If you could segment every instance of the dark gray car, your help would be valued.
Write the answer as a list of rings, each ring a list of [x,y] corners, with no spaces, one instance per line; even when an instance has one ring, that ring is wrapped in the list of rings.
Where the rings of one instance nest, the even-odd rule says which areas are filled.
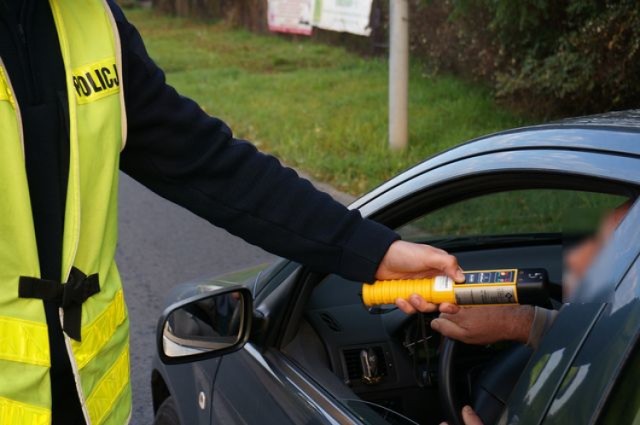
[[[561,310],[537,351],[509,343],[478,347],[460,344],[440,337],[428,327],[433,315],[407,316],[393,307],[365,309],[360,296],[362,282],[348,281],[337,276],[316,273],[284,259],[267,268],[179,286],[158,326],[158,353],[152,374],[152,391],[157,424],[369,424],[460,423],[459,410],[464,403],[471,403],[487,423],[549,424],[640,423],[640,351],[638,343],[640,317],[640,203],[635,203],[568,303],[562,303],[563,253],[595,230],[601,214],[640,193],[640,111],[627,111],[508,131],[477,139],[431,158],[377,188],[350,207],[397,230],[406,239],[432,244],[455,254],[464,269],[546,268],[552,282],[545,305]]]

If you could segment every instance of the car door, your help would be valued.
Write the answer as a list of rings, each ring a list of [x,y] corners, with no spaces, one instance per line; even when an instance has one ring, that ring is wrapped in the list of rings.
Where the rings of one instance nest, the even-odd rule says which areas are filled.
[[[261,282],[257,287],[256,328],[252,340],[242,350],[221,357],[215,380],[212,395],[212,424],[238,423],[243,424],[316,424],[353,423],[354,418],[343,412],[314,384],[297,379],[278,351],[271,348],[280,329],[279,320],[287,314],[287,308],[302,286],[301,267],[294,263],[287,263],[267,282]],[[268,318],[261,322],[260,317]]]
[[[640,423],[640,386],[638,386],[638,378],[640,375],[640,347],[637,341],[634,350],[627,360],[625,365],[614,384],[602,411],[597,423],[604,425],[612,425],[635,424]]]
[[[318,277],[297,264],[287,262],[269,282],[261,282],[257,287],[256,329],[251,341],[242,349],[221,358],[215,379],[212,397],[212,424],[238,423],[243,424],[362,424],[382,425],[389,423],[380,419],[379,415],[366,406],[358,406],[357,413],[338,401],[331,392],[315,381],[278,349],[291,327],[284,319],[296,316],[301,305],[295,301],[306,297],[305,291],[313,286],[308,283]],[[398,416],[393,423],[400,425],[416,425]],[[261,323],[260,317],[267,318]]]
[[[628,380],[623,371],[638,371],[632,361],[638,361],[638,339],[640,335],[640,259],[640,202],[636,201],[593,267],[574,300],[563,308],[522,375],[509,401],[509,405],[501,423],[536,424],[596,423],[607,403],[621,406],[610,395],[618,379]],[[626,418],[635,418],[639,407],[637,395],[625,394],[625,400],[636,403],[623,405],[632,414]],[[619,417],[609,409],[607,418]]]
[[[329,415],[318,406],[310,401],[302,389],[291,383],[273,362],[250,343],[241,350],[223,358],[216,379],[212,402],[213,424],[262,424],[266,423],[283,424],[322,424],[333,423]]]

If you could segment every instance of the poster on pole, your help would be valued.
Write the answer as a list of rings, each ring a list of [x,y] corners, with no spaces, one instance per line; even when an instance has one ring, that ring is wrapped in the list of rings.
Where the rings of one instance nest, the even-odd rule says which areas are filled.
[[[372,4],[372,0],[315,0],[313,19],[313,25],[322,29],[340,32],[346,32],[364,36],[368,36],[371,34],[370,19]]]
[[[314,0],[268,0],[268,21],[269,31],[305,35],[311,35],[312,31],[311,21],[313,9]]]

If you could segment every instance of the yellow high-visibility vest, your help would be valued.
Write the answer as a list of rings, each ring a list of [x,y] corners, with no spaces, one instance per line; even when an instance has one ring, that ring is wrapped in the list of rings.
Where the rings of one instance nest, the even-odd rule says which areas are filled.
[[[119,274],[114,261],[117,236],[117,208],[119,157],[126,138],[126,125],[122,82],[121,51],[117,26],[105,0],[50,0],[64,60],[69,109],[70,156],[63,243],[62,273],[57,289],[62,289],[78,270],[100,282],[98,291],[76,306],[81,316],[81,338],[65,338],[85,419],[89,425],[128,423],[131,411],[131,390],[129,378],[129,324]],[[20,106],[12,89],[10,78],[4,65],[0,62],[0,343],[0,425],[24,424],[43,425],[51,423],[50,351],[48,343],[48,332],[42,299],[26,297],[18,292],[23,278],[31,279],[31,290],[41,290],[39,262],[26,173]],[[61,322],[65,324],[65,308],[60,307]]]

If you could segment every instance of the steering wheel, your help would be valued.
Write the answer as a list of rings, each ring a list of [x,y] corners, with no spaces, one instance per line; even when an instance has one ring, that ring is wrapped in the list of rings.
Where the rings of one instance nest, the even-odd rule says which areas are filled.
[[[453,364],[456,351],[459,343],[452,339],[444,337],[438,364],[438,373],[439,393],[445,416],[449,425],[464,425],[461,413],[462,406],[455,388],[455,380]]]
[[[497,355],[485,368],[474,389],[473,400],[472,404],[476,412],[485,424],[496,423],[506,406],[507,401],[533,351],[527,346],[520,344],[515,344]],[[449,425],[464,425],[461,413],[462,404],[456,390],[454,367],[456,355],[461,343],[449,338],[444,338],[438,364],[439,392],[446,419]]]

